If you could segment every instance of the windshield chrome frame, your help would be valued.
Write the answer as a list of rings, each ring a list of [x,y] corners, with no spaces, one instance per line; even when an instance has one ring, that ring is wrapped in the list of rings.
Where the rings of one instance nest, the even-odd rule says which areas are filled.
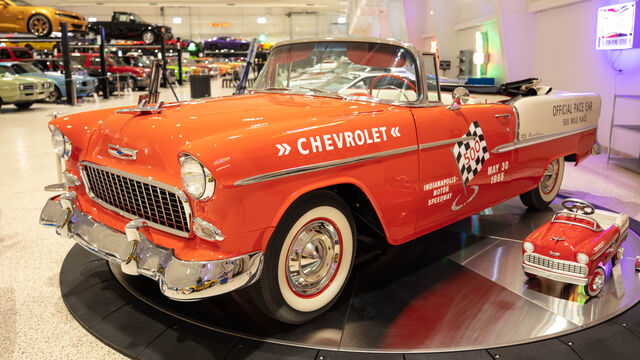
[[[381,44],[393,45],[407,50],[414,61],[415,66],[417,87],[420,93],[418,98],[414,101],[400,101],[366,97],[362,96],[349,96],[337,94],[346,100],[366,101],[370,102],[409,107],[442,106],[442,97],[439,93],[440,102],[429,102],[426,93],[426,85],[424,77],[427,69],[421,55],[431,55],[436,56],[435,53],[424,52],[418,51],[411,43],[388,38],[379,38],[365,37],[361,38],[343,37],[330,37],[328,38],[314,38],[298,40],[288,40],[277,43],[272,47],[271,51],[281,46],[308,43],[331,42],[339,43],[350,42],[357,42]],[[328,96],[310,91],[298,90],[267,90],[252,89],[255,92],[263,92],[328,97]],[[439,75],[436,68],[436,75],[438,85],[439,83]]]

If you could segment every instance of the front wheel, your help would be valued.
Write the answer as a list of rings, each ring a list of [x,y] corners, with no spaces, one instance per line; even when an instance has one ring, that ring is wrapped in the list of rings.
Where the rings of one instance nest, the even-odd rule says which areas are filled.
[[[46,16],[39,14],[37,14],[28,19],[27,26],[28,30],[30,33],[39,37],[46,37],[50,35],[52,31],[52,25],[50,20]]]
[[[603,267],[598,266],[589,280],[588,284],[584,285],[584,290],[586,295],[590,297],[594,297],[598,295],[604,286],[605,280],[605,271]]]
[[[249,290],[256,305],[266,314],[279,321],[291,324],[301,324],[323,313],[333,305],[344,288],[354,262],[355,254],[355,224],[350,209],[341,197],[330,191],[320,190],[308,194],[295,201],[285,213],[271,236],[265,254],[264,266],[261,277]]]
[[[519,196],[524,205],[532,209],[541,210],[547,207],[554,200],[558,193],[562,182],[564,170],[564,158],[561,157],[550,162],[545,170],[544,174],[537,187]]]
[[[54,86],[54,91],[50,92],[45,101],[49,103],[56,103],[60,100],[61,96],[61,93],[58,87],[56,86]]]
[[[143,42],[147,45],[153,44],[155,42],[156,36],[154,32],[149,30],[143,32],[142,37]]]

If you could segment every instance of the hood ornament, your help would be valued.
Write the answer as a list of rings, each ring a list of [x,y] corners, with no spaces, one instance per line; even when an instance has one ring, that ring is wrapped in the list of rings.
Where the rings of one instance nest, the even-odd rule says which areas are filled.
[[[117,145],[109,144],[108,147],[108,152],[113,156],[120,159],[129,160],[136,160],[138,150],[131,149],[118,146]]]
[[[549,251],[549,254],[553,256],[558,256],[561,254],[558,252]]]
[[[136,107],[132,108],[116,110],[115,113],[126,113],[139,115],[137,114],[154,114],[162,112],[162,106],[164,102],[160,100],[155,106],[151,106],[147,105],[149,101],[145,99],[140,102]]]
[[[551,236],[551,240],[553,240],[557,242],[560,241],[565,241],[567,240],[563,237],[557,236]]]

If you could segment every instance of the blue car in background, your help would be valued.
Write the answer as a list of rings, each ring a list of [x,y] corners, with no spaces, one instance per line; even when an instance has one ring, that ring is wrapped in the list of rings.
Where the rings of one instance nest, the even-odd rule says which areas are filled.
[[[55,81],[55,91],[45,100],[49,102],[55,102],[67,96],[66,92],[65,79],[64,74],[59,71],[52,70],[50,71],[43,71],[39,68],[28,62],[1,62],[0,66],[9,71],[9,73],[16,75],[21,75],[33,77],[42,77]],[[74,72],[72,77],[75,85],[77,98],[89,96],[94,94],[98,85],[98,81],[93,77],[86,75],[86,72]]]

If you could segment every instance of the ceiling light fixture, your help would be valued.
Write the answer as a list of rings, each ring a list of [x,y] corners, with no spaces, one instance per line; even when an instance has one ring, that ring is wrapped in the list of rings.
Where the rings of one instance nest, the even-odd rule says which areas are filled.
[[[175,24],[181,24],[182,22],[182,18],[180,17],[173,17],[172,21],[174,25]]]
[[[266,24],[267,20],[266,17],[257,17],[257,19],[256,20],[258,24]]]
[[[338,24],[345,24],[346,22],[346,17],[344,16],[339,16],[337,19]]]

